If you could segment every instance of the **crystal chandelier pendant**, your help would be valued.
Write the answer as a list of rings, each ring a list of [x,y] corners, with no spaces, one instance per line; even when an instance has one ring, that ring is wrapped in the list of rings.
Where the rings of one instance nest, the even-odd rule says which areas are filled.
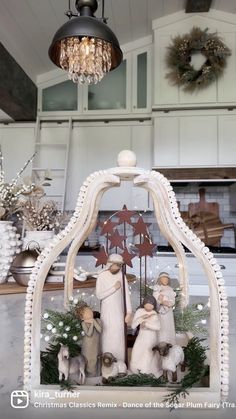
[[[101,81],[105,74],[111,70],[111,44],[103,40],[94,38],[83,37],[80,39],[77,37],[72,37],[61,40],[60,65],[64,70],[68,71],[68,78],[76,83],[85,84],[95,84],[100,81]]]
[[[107,25],[103,13],[101,18],[97,18],[93,15],[98,6],[97,0],[76,0],[75,5],[78,12],[76,15],[69,9],[66,14],[70,20],[64,24],[55,34],[49,49],[49,56],[53,63],[68,72],[69,79],[76,83],[85,84],[97,84],[106,74],[119,66],[122,60],[123,56],[119,43],[115,35]],[[102,0],[103,8],[104,10],[104,0]]]

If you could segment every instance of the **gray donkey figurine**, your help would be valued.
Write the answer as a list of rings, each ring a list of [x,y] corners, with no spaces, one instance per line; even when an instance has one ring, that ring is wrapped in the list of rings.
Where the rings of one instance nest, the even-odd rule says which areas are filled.
[[[64,381],[69,379],[73,382],[80,385],[85,383],[85,375],[86,359],[81,353],[77,356],[70,358],[69,353],[69,347],[60,343],[61,347],[57,355],[58,359],[58,363],[59,381],[62,381],[64,375]]]

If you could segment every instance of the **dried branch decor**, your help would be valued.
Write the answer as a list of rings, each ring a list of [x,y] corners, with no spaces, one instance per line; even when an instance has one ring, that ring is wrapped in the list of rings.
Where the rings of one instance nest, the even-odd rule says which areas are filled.
[[[167,66],[172,70],[165,76],[171,81],[173,85],[183,86],[185,91],[197,91],[209,85],[222,75],[227,63],[227,57],[231,55],[231,52],[216,33],[208,33],[208,29],[202,30],[198,27],[194,27],[190,32],[182,36],[178,35],[172,40],[172,44],[168,47],[168,51],[166,57]],[[201,53],[205,57],[205,61],[199,69],[195,69],[191,61],[192,56],[197,53]]]
[[[25,193],[31,192],[35,184],[32,183],[28,185],[24,183],[19,184],[20,179],[22,174],[27,167],[32,161],[35,154],[28,160],[21,169],[12,180],[8,184],[5,180],[5,174],[3,166],[3,157],[0,145],[0,220],[7,220],[14,214],[18,211],[19,203],[20,196]]]
[[[19,201],[18,214],[18,218],[24,220],[25,224],[27,230],[34,230],[38,231],[53,230],[59,227],[63,219],[63,214],[59,211],[58,211],[56,202],[52,200],[45,200],[45,193],[42,187],[38,187],[37,184],[29,194],[25,194],[27,198],[23,200]]]

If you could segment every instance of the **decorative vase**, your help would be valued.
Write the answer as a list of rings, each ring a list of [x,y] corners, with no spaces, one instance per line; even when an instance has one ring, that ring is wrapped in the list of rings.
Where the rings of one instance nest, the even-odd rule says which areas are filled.
[[[34,230],[30,231],[26,231],[26,235],[23,239],[23,250],[25,250],[29,247],[31,249],[37,248],[41,251],[50,243],[55,235],[55,232],[50,230],[36,231],[38,230]]]
[[[19,247],[21,243],[19,239],[20,235],[16,233],[16,227],[13,226],[13,222],[9,221],[0,221],[0,235],[1,239],[0,246],[0,282],[1,284],[6,282],[8,273],[12,262],[16,253],[19,253]]]

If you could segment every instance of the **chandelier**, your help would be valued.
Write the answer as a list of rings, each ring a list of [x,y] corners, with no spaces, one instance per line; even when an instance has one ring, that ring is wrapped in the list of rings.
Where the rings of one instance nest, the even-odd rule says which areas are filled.
[[[69,19],[56,33],[49,49],[49,57],[57,66],[67,71],[69,79],[76,83],[85,84],[95,84],[101,80],[105,74],[119,66],[122,60],[123,56],[119,43],[115,35],[107,25],[104,16],[104,0],[102,2],[102,19],[94,17],[94,13],[97,9],[98,5],[97,0],[76,0],[75,4],[78,14],[75,15],[70,9],[70,0],[69,3],[69,9],[66,13]]]

